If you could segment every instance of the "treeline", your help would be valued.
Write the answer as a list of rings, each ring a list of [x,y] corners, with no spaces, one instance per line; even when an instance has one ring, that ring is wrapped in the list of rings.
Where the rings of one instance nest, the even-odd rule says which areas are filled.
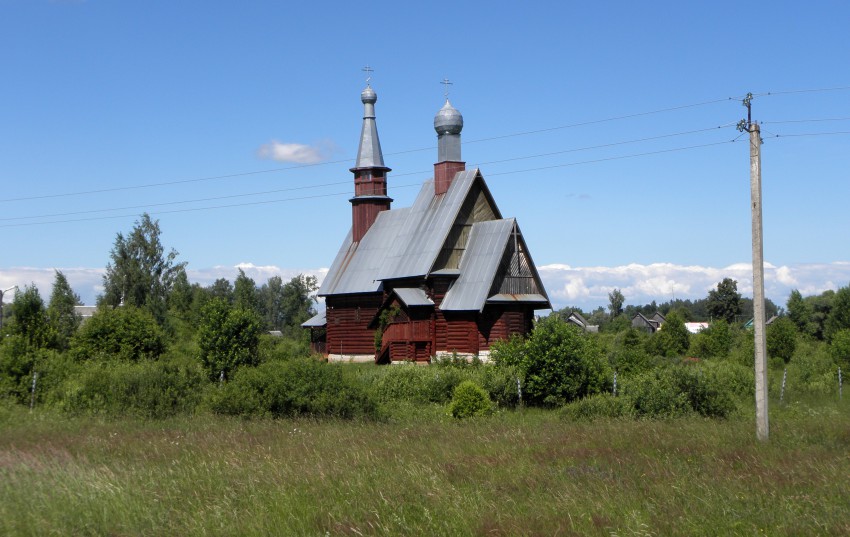
[[[672,301],[655,308],[654,303],[630,311],[620,290],[611,293],[609,311],[587,313],[588,320],[603,325],[599,333],[586,332],[565,320],[573,309],[561,310],[538,322],[529,336],[496,343],[492,349],[493,364],[470,363],[460,358],[444,361],[431,368],[336,366],[310,355],[307,334],[299,325],[313,314],[315,279],[301,275],[285,283],[276,277],[259,286],[240,269],[233,283],[222,279],[209,286],[190,285],[176,251],[162,248],[158,223],[144,215],[126,237],[119,233],[112,249],[97,312],[83,323],[73,308],[80,300],[59,271],[47,304],[33,285],[18,292],[0,333],[0,403],[50,408],[74,414],[128,414],[151,418],[199,412],[249,416],[324,416],[377,419],[409,404],[428,407],[435,405],[460,418],[523,405],[563,409],[565,417],[665,417],[691,414],[723,418],[753,403],[753,334],[740,323],[747,306],[733,280],[724,279],[701,301]],[[794,290],[782,315],[767,327],[767,347],[773,379],[787,371],[788,389],[802,395],[826,396],[835,390],[838,369],[850,367],[850,286],[807,298]],[[663,327],[653,333],[631,327],[632,311],[650,316],[657,310],[667,314]],[[696,317],[696,303],[713,319],[708,329],[692,335],[683,323]]]

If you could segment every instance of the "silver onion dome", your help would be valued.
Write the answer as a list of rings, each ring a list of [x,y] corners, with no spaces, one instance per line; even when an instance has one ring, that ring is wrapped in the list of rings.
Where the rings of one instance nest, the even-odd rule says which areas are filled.
[[[361,93],[361,99],[362,103],[367,104],[374,104],[377,100],[377,96],[375,92],[371,87],[372,86],[367,86]]]
[[[447,98],[446,102],[436,115],[434,119],[434,128],[438,135],[447,134],[460,134],[463,127],[463,118],[460,112],[452,106]]]

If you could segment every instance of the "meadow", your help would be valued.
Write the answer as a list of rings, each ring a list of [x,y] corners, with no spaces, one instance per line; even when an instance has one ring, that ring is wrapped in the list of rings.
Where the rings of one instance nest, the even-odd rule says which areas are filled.
[[[7,536],[84,535],[484,535],[850,535],[850,404],[831,396],[774,403],[771,409],[771,435],[768,443],[757,442],[752,408],[743,408],[724,420],[694,416],[657,420],[625,419],[570,420],[557,410],[519,408],[461,422],[446,415],[446,405],[398,402],[378,420],[243,419],[204,412],[158,420],[123,417],[74,416],[45,409],[31,412],[22,405],[0,405],[0,534]]]

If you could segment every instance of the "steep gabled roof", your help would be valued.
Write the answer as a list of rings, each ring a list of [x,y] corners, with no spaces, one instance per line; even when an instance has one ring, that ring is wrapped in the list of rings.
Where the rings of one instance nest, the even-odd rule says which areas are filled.
[[[539,277],[527,253],[527,248],[514,218],[479,222],[473,225],[467,245],[460,262],[460,275],[447,292],[439,308],[445,311],[482,311],[487,303],[520,302],[538,302],[542,308],[551,307]],[[532,283],[522,289],[499,289],[495,288],[504,277],[517,276],[526,264],[530,270]],[[511,242],[512,237],[516,239],[519,251],[518,255],[526,258],[527,263],[516,263],[516,253]],[[505,263],[507,254],[512,256],[510,262]]]
[[[498,210],[478,169],[458,172],[447,192],[439,196],[434,195],[433,180],[427,180],[410,210],[410,216],[398,232],[383,268],[377,277],[381,280],[425,276],[430,273],[462,206],[476,181],[481,185],[498,217]]]
[[[386,262],[388,250],[393,246],[399,227],[408,219],[409,207],[380,212],[375,222],[359,243],[352,242],[352,235],[350,230],[317,294],[323,296],[339,294],[352,294],[378,292],[382,289],[382,283],[376,277]]]
[[[517,232],[523,256],[534,280],[535,293],[516,293],[493,289],[512,234],[517,228],[514,219],[502,219],[479,169],[458,172],[445,194],[435,196],[433,180],[426,181],[412,207],[381,212],[372,226],[359,243],[353,242],[351,232],[346,238],[319,291],[319,296],[381,292],[383,281],[425,277],[433,273],[459,275],[441,305],[441,309],[481,311],[487,302],[533,302],[549,308],[549,302],[521,235]],[[445,258],[437,264],[446,245],[457,239],[457,231],[451,232],[457,226],[470,228],[468,241],[448,247],[462,252],[457,269],[445,268]],[[488,220],[475,222],[475,218]]]

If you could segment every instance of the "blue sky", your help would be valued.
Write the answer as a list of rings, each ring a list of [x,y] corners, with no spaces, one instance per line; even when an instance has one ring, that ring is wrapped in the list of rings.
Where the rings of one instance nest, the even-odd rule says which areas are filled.
[[[178,250],[195,282],[234,277],[241,266],[261,284],[271,275],[324,274],[350,225],[351,176],[362,116],[363,65],[372,65],[378,125],[395,207],[409,206],[436,159],[433,117],[443,102],[442,78],[451,79],[450,100],[464,114],[463,155],[469,166],[479,166],[504,216],[516,216],[555,305],[604,306],[610,289],[621,288],[628,304],[701,297],[723,277],[734,277],[745,294],[751,294],[748,145],[734,128],[746,112],[739,99],[753,91],[753,119],[763,122],[764,244],[768,297],[783,305],[791,288],[810,294],[850,283],[850,177],[850,79],[845,61],[850,57],[850,5],[845,2],[421,2],[333,2],[314,4],[288,2],[0,0],[0,287],[36,282],[48,297],[54,269],[61,269],[87,304],[93,302],[117,232],[128,232],[144,210],[160,221],[165,244]]]

